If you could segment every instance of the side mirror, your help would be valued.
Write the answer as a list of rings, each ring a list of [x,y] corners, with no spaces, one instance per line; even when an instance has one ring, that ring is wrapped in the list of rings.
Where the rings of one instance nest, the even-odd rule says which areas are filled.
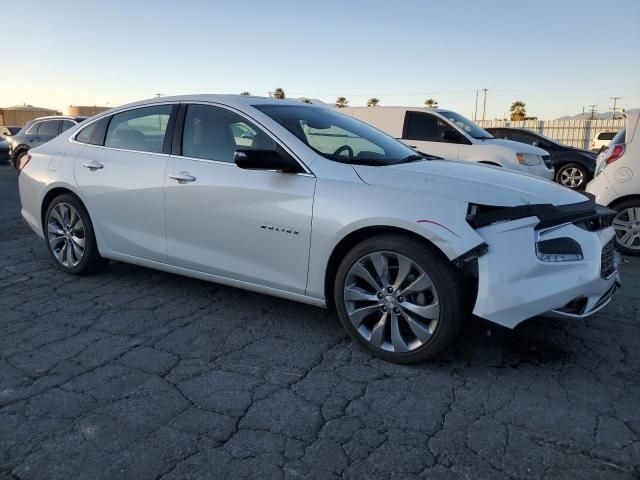
[[[445,130],[442,135],[442,139],[446,142],[455,143],[459,143],[460,141],[460,135],[457,131],[453,130]]]
[[[298,173],[302,172],[300,165],[292,158],[288,155],[283,155],[279,152],[275,150],[258,150],[246,149],[244,150],[236,150],[234,157],[235,164],[240,168],[254,170],[273,170],[288,173]]]

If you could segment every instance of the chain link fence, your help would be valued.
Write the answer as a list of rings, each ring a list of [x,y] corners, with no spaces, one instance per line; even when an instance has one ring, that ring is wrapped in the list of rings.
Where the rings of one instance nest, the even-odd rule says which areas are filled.
[[[597,119],[595,120],[554,120],[550,121],[542,120],[507,121],[503,120],[478,120],[477,123],[484,128],[495,127],[493,128],[506,127],[525,128],[547,136],[556,140],[564,144],[583,149],[590,149],[592,140],[597,133],[603,131],[611,131],[616,132],[624,126],[624,119]]]

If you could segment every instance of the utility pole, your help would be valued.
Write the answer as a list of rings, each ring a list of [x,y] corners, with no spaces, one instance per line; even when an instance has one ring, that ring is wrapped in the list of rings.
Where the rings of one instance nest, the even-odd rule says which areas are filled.
[[[484,96],[483,109],[483,113],[482,118],[483,122],[485,121],[486,105],[487,97],[487,93],[488,89],[487,88],[483,88]]]
[[[612,117],[612,119],[615,119],[615,115],[616,111],[617,100],[621,98],[622,97],[610,97],[611,100],[613,100]]]
[[[583,106],[582,109],[582,116],[581,118],[584,122],[585,118],[585,106]]]
[[[591,104],[593,105],[588,105],[586,106],[591,108],[591,120],[594,120],[595,112],[595,108],[597,105],[595,104]]]
[[[477,120],[477,117],[478,101],[479,90],[476,89],[475,103],[474,116],[474,122],[478,121]]]

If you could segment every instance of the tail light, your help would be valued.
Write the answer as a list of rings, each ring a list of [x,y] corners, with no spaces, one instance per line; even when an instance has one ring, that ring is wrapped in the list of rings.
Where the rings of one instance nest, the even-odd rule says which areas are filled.
[[[24,154],[19,158],[17,163],[16,168],[19,172],[30,162],[32,158],[30,154]]]
[[[614,162],[615,161],[621,157],[624,153],[626,149],[626,145],[624,144],[618,144],[613,147],[613,148],[611,152],[605,161],[607,165]]]

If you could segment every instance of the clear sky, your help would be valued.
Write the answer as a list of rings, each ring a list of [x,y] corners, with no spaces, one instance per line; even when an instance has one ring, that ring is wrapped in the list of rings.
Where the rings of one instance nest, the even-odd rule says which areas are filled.
[[[617,104],[628,109],[640,106],[640,0],[432,1],[297,0],[289,1],[94,0],[22,1],[0,0],[3,38],[3,64],[0,68],[0,107],[25,103],[64,110],[69,105],[116,105],[160,94],[205,93],[238,93],[245,90],[261,96],[279,86],[291,97],[307,96],[332,103],[337,96],[346,96],[352,105],[364,105],[370,96],[380,97],[381,105],[421,105],[428,96],[467,116],[473,116],[476,89],[488,88],[487,119],[503,115],[516,98],[525,101],[528,114],[548,119],[580,112],[584,105],[597,104],[600,112],[609,110],[612,96],[624,97]]]

